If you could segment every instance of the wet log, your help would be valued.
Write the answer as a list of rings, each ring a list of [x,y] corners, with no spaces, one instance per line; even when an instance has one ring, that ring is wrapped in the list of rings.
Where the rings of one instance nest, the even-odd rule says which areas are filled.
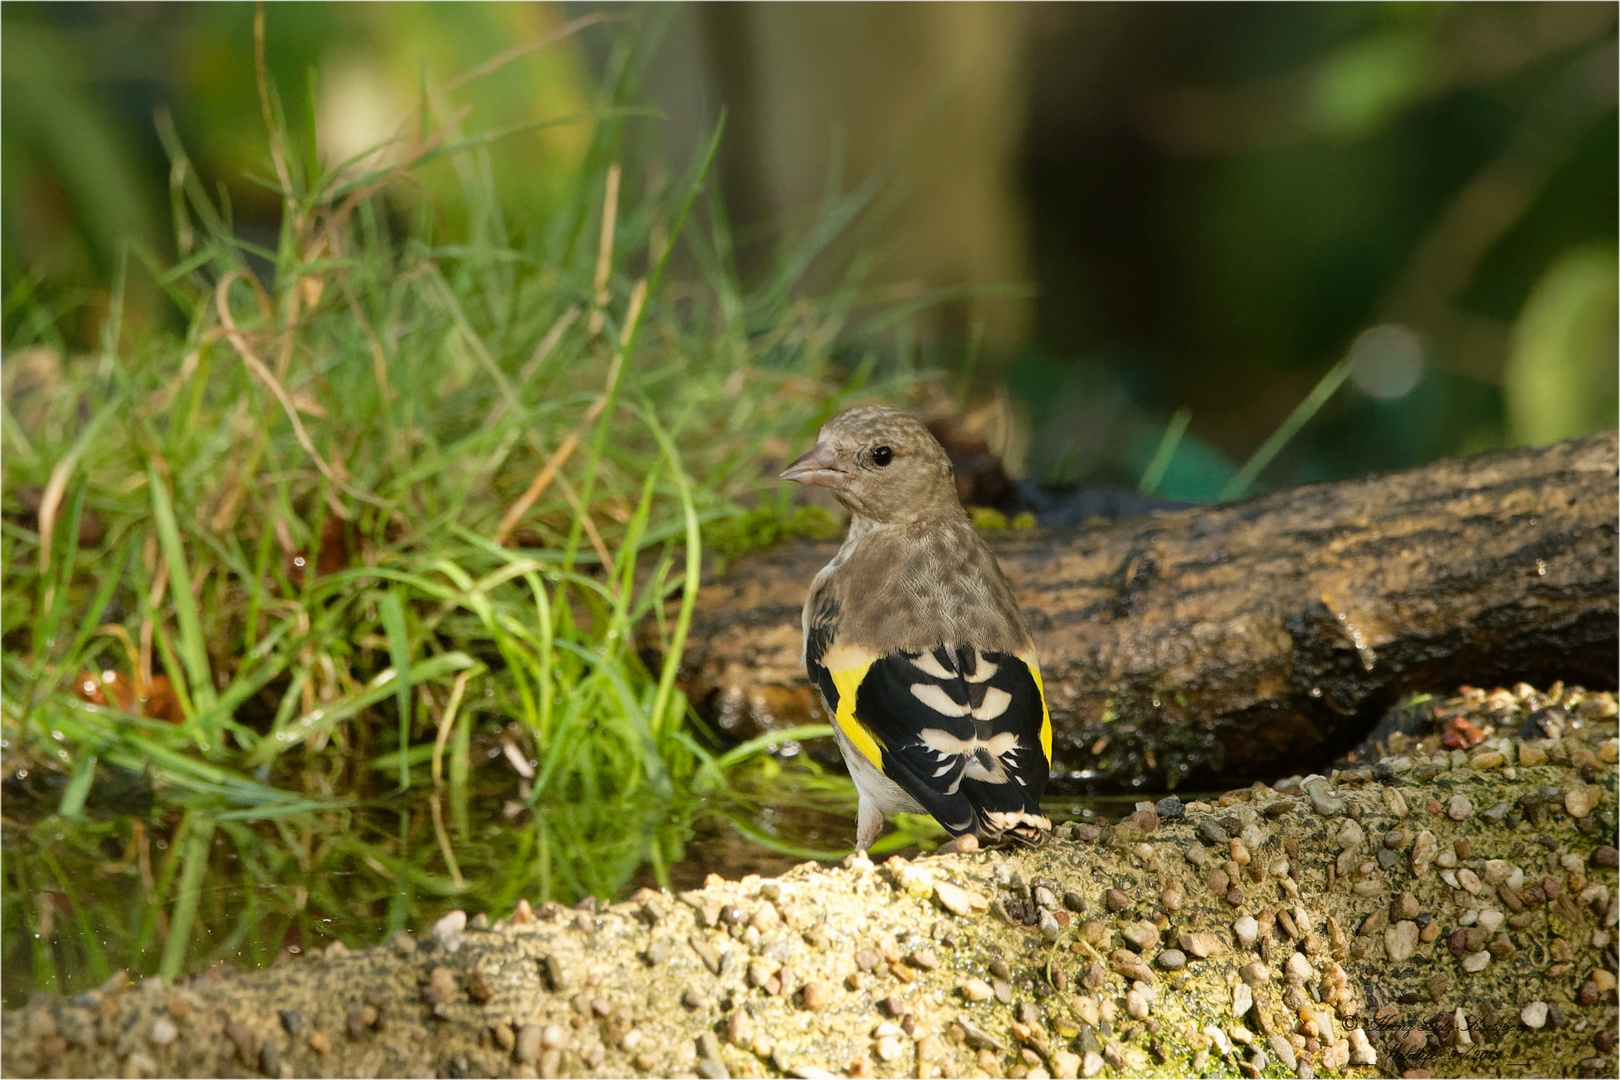
[[[336,946],[249,975],[211,972],[174,985],[123,981],[71,999],[45,994],[0,1017],[4,1075],[79,1076],[1005,1076],[1282,1075],[1395,1075],[1610,1076],[1616,1031],[1615,741],[1610,719],[1535,742],[1491,738],[1469,758],[1419,752],[1281,792],[1260,785],[1206,802],[1166,802],[1109,826],[1065,822],[1042,849],[801,866],[777,879],[718,880],[680,896],[650,891],[596,911],[547,907],[481,928],[455,927],[357,952]]]
[[[1495,452],[1371,478],[1297,488],[1235,503],[1191,508],[1090,527],[999,534],[990,540],[1026,611],[1039,650],[1057,739],[1055,779],[1082,790],[1221,786],[1308,772],[1322,767],[1367,734],[1380,715],[1402,696],[1423,688],[1558,678],[1596,688],[1613,687],[1617,664],[1617,440],[1613,432],[1544,447]],[[809,583],[837,546],[827,543],[784,546],[744,560],[702,590],[683,667],[688,694],[722,729],[738,737],[826,717],[800,666],[800,607]]]

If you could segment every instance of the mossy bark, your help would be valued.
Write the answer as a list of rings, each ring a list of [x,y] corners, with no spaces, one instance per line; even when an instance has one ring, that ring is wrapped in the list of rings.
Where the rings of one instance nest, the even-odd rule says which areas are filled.
[[[1443,461],[1402,473],[1288,490],[1238,503],[1199,507],[1080,529],[1006,533],[990,538],[1035,633],[1056,733],[1054,772],[1106,788],[1184,783],[1209,788],[1319,768],[1364,736],[1400,695],[1437,686],[1561,678],[1612,689],[1619,655],[1615,484],[1620,468],[1615,432],[1558,444]],[[785,545],[741,562],[703,589],[683,665],[684,685],[695,703],[738,737],[825,717],[801,667],[800,607],[811,580],[836,544]]]
[[[378,1076],[843,1074],[869,1076],[1369,1075],[1422,1067],[1435,1075],[1613,1075],[1616,876],[1613,843],[1616,741],[1589,727],[1533,744],[1494,739],[1463,756],[1402,758],[1281,793],[1262,786],[1158,814],[1142,811],[1106,829],[1069,823],[1043,848],[800,867],[778,879],[719,880],[680,896],[648,892],[598,911],[552,908],[485,929],[297,960],[267,971],[110,987],[71,1001],[44,996],[2,1017],[6,1075]]]

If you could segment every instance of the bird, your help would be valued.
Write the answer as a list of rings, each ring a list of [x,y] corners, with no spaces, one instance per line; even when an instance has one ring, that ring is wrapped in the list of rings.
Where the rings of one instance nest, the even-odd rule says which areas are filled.
[[[838,414],[820,429],[815,446],[781,472],[781,479],[827,488],[852,515],[846,540],[812,582],[803,611],[804,666],[834,720],[834,733],[858,793],[856,850],[868,850],[895,812],[928,813],[952,836],[947,845],[961,851],[991,844],[1040,844],[1053,827],[1039,807],[1051,768],[1052,728],[1034,643],[1007,579],[960,503],[949,456],[922,421],[902,409],[865,405]]]

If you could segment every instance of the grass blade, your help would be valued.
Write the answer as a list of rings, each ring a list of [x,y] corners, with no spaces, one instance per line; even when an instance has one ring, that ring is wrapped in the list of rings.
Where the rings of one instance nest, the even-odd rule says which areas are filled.
[[[399,788],[404,791],[410,787],[410,770],[404,754],[409,745],[412,726],[412,682],[410,652],[402,600],[397,592],[390,590],[379,599],[379,613],[384,626],[395,675],[395,690],[398,713],[399,750],[401,754],[399,765]]]
[[[1331,368],[1306,397],[1251,456],[1221,491],[1218,497],[1222,501],[1241,497],[1246,494],[1253,483],[1274,458],[1326,403],[1349,376],[1352,366],[1350,356],[1346,356]]]
[[[185,669],[192,704],[199,713],[207,711],[214,703],[215,698],[206,646],[172,496],[155,460],[147,467],[153,514],[164,559],[168,567],[170,588],[180,632],[180,657]],[[212,732],[203,732],[211,740]]]
[[[216,823],[205,814],[192,815],[173,911],[170,918],[169,931],[159,966],[159,976],[172,981],[180,974],[185,964],[193,924],[195,920]]]

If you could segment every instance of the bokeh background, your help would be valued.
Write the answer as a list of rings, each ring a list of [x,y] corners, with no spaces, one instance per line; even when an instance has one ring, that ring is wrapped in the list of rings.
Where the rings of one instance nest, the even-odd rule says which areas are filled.
[[[321,157],[340,162],[380,142],[423,92],[580,16],[602,12],[661,39],[643,81],[647,127],[672,162],[685,162],[725,115],[719,178],[742,272],[765,267],[785,242],[823,224],[832,197],[867,187],[874,196],[826,253],[829,269],[858,253],[882,260],[870,278],[873,304],[922,302],[898,348],[946,375],[1011,466],[1039,482],[1137,485],[1157,449],[1175,443],[1153,486],[1173,498],[1210,499],[1337,363],[1348,378],[1259,477],[1265,488],[1396,468],[1451,454],[1581,434],[1616,424],[1616,8],[1605,4],[961,4],[851,5],[283,4],[267,8],[266,58],[295,132],[315,132]],[[186,147],[200,175],[227,200],[239,235],[272,246],[279,225],[254,74],[251,4],[4,4],[3,9],[3,285],[7,344],[46,306],[74,342],[94,342],[121,244],[130,239],[160,263],[173,257],[168,136]],[[508,65],[465,91],[478,129],[591,113],[616,39],[607,23]],[[542,229],[589,139],[589,123],[526,128],[501,140],[487,157],[515,231]],[[452,165],[394,197],[454,218]],[[177,319],[154,288],[131,277],[128,320]]]

